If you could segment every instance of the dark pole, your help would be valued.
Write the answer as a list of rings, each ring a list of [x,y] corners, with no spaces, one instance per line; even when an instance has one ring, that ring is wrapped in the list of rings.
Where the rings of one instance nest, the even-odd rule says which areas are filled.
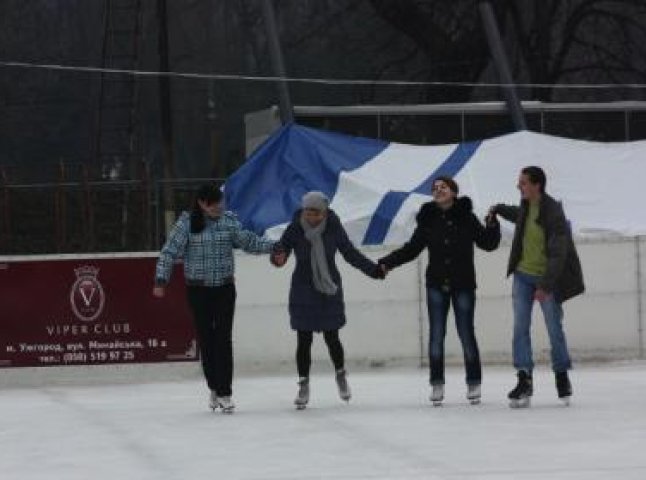
[[[173,149],[173,131],[171,98],[170,77],[162,75],[159,79],[159,100],[162,146],[163,175],[166,180],[175,178],[175,171]],[[157,10],[159,30],[158,41],[160,72],[169,72],[169,46],[167,0],[157,0]],[[164,182],[163,188],[165,231],[168,232],[174,221],[174,201],[172,188],[169,182]]]
[[[497,23],[491,4],[487,1],[483,1],[479,3],[479,7],[490,50],[497,70],[500,82],[506,85],[502,88],[510,115],[511,115],[514,126],[517,131],[527,129],[524,114],[512,77],[500,34]]]
[[[267,34],[270,57],[273,71],[275,76],[284,78],[286,76],[282,53],[276,23],[272,0],[261,0],[263,5],[263,16]],[[286,81],[279,81],[278,84],[280,113],[281,119],[283,124],[293,122],[293,110],[287,83]]]

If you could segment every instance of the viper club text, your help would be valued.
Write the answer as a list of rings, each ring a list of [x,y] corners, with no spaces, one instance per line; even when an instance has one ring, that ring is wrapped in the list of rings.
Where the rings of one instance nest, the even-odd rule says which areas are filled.
[[[92,325],[78,324],[50,325],[45,327],[49,336],[72,336],[95,335],[105,335],[129,333],[131,331],[129,323],[114,323],[108,324],[102,323],[90,324]]]

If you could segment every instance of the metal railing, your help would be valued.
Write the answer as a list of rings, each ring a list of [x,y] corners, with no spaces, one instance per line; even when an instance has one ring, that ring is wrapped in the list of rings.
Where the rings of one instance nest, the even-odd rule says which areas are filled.
[[[193,193],[200,184],[209,182],[223,183],[223,179],[211,178],[156,179],[147,175],[135,180],[87,180],[32,183],[11,183],[3,168],[0,172],[0,255],[16,254],[76,253],[134,251],[146,251],[157,250],[164,241],[166,229],[164,219],[169,217],[166,212],[171,211],[173,219],[182,210],[190,208]]]

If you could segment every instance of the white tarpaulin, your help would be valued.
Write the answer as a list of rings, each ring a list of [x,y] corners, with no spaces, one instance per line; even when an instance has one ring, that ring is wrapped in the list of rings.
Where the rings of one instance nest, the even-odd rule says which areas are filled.
[[[415,215],[422,203],[430,201],[430,184],[439,175],[453,176],[460,186],[460,195],[471,196],[477,216],[484,217],[490,205],[500,202],[514,204],[519,203],[519,193],[516,187],[520,169],[529,165],[541,166],[547,173],[547,192],[562,202],[575,235],[646,235],[646,141],[619,143],[601,143],[560,138],[526,131],[482,141],[440,146],[415,146],[354,137],[289,124],[281,129],[256,151],[249,161],[231,177],[226,186],[227,203],[247,227],[275,238],[280,234],[306,191],[319,189],[330,196],[332,204],[354,242],[363,245],[400,244],[410,237],[415,225]]]

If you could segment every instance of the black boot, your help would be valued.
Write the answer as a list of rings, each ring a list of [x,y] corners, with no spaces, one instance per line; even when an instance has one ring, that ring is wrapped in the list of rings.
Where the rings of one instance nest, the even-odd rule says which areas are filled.
[[[565,404],[569,404],[570,397],[572,396],[572,387],[568,375],[567,371],[562,372],[556,372],[555,375],[556,385],[558,396]]]
[[[533,390],[532,375],[521,369],[518,373],[518,382],[515,388],[509,392],[508,397],[510,401],[510,408],[517,408],[528,407],[530,403],[530,398],[533,394]]]

